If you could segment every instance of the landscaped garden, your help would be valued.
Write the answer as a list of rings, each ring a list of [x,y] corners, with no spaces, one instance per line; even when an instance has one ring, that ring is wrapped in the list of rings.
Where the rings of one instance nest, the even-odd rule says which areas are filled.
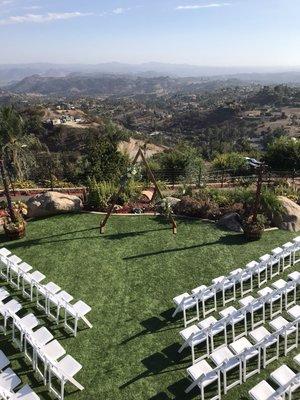
[[[72,214],[31,221],[27,225],[27,238],[7,243],[3,235],[1,246],[6,248],[46,275],[48,281],[53,281],[77,299],[81,299],[93,308],[88,318],[94,326],[91,330],[82,326],[76,338],[69,335],[59,326],[45,318],[35,307],[34,303],[27,302],[9,287],[10,292],[45,322],[47,327],[73,357],[83,365],[83,369],[76,375],[76,379],[86,388],[83,392],[74,392],[72,387],[67,387],[67,398],[92,400],[143,399],[161,400],[172,399],[184,400],[199,396],[197,389],[186,396],[184,392],[188,385],[186,370],[192,363],[189,353],[177,354],[181,344],[179,332],[183,327],[182,317],[172,318],[173,309],[172,297],[203,284],[209,285],[212,279],[240,267],[293,238],[297,234],[278,230],[266,232],[259,242],[246,242],[243,235],[220,230],[212,223],[187,219],[178,221],[178,235],[173,235],[168,223],[162,217],[130,216],[112,216],[103,235],[99,234],[99,214]],[[1,336],[2,350],[11,357],[13,370],[34,389],[41,399],[51,399],[42,382],[37,381],[31,367],[25,362],[22,354],[12,346],[8,336]],[[247,399],[248,390],[278,367],[284,361],[292,359],[296,352],[289,353],[289,358],[271,364],[265,371],[230,391],[224,400]]]

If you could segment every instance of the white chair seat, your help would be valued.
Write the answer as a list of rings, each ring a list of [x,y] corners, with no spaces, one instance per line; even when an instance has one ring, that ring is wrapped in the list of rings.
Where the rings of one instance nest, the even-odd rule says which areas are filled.
[[[41,347],[48,343],[49,342],[53,339],[53,336],[46,327],[42,327],[41,328],[34,332],[30,334],[30,336],[28,339],[29,342]]]
[[[300,366],[300,354],[299,354],[293,358],[294,362]]]
[[[38,326],[39,322],[35,315],[31,313],[32,314],[28,314],[22,318],[18,319],[17,317],[15,320],[15,325],[19,327],[20,329],[31,330],[37,326]]]
[[[0,370],[2,370],[7,367],[10,363],[9,359],[6,356],[3,352],[4,351],[0,350]]]
[[[41,285],[38,289],[38,290],[41,294],[45,295],[49,293],[51,294],[55,294],[60,291],[61,288],[59,286],[52,282],[50,282],[45,285]]]
[[[8,257],[8,260],[11,266],[14,264],[18,264],[22,262],[22,259],[15,255],[11,255],[13,256]]]
[[[243,307],[245,307],[251,303],[255,298],[253,296],[249,295],[250,296],[247,296],[239,300],[239,304]]]
[[[1,387],[9,391],[11,391],[21,383],[21,381],[11,368],[7,368],[6,370],[1,373],[0,374],[0,387]]]
[[[272,398],[272,396],[277,392],[264,380],[262,381],[249,391],[250,396],[255,400],[268,400]]]
[[[290,380],[292,380],[295,376],[295,374],[287,365],[283,364],[273,372],[270,375],[271,379],[276,382],[279,386],[284,386],[288,384]]]
[[[257,292],[259,296],[263,297],[269,295],[267,294],[271,294],[273,291],[270,287],[266,287],[262,289]]]
[[[11,400],[40,400],[40,397],[31,389],[29,385],[25,385],[16,393],[11,396],[10,399]]]
[[[250,332],[249,331],[249,336],[253,339],[255,343],[258,343],[264,339],[269,336],[271,336],[271,334],[265,327],[261,326]],[[274,344],[276,341],[276,339],[273,339]]]
[[[269,322],[270,326],[276,331],[277,331],[284,327],[288,325],[289,323],[286,319],[281,316],[280,316],[273,320]],[[296,327],[290,327],[288,331],[287,332],[286,331],[287,335],[292,333],[296,331]],[[282,336],[284,335],[283,333]]]
[[[0,312],[1,314],[5,314],[8,311],[13,314],[17,313],[22,307],[20,303],[14,299],[5,304],[1,304],[0,307]]]
[[[207,287],[206,285],[202,285],[196,288],[191,291],[192,293],[193,294],[197,294],[201,292],[207,288]]]
[[[66,355],[63,359],[58,362],[52,370],[52,371],[58,378],[62,380],[66,380],[65,375],[72,377],[81,370],[82,366],[81,364],[77,362],[74,358],[69,355]]]
[[[229,345],[230,349],[236,354],[240,354],[244,352],[245,350],[250,349],[253,347],[249,340],[244,337],[241,337],[243,338],[237,340]],[[248,359],[253,357],[258,354],[258,350],[254,349],[253,348],[253,352],[249,354],[247,354],[246,358],[248,361]]]
[[[212,279],[212,283],[215,285],[222,282],[226,277],[225,276],[221,276],[219,277],[218,277],[214,279]]]
[[[44,279],[45,279],[45,275],[43,274],[39,271],[33,271],[35,272],[24,275],[23,279],[28,283],[34,282],[39,283]]]
[[[280,279],[278,280],[273,283],[272,282],[272,287],[274,287],[276,289],[281,289],[285,287],[287,283],[287,282],[282,279]]]
[[[215,317],[211,316],[205,319],[200,322],[199,322],[198,326],[202,329],[204,329],[208,328],[212,325],[214,325],[217,321],[217,319]]]
[[[223,318],[233,314],[233,313],[237,311],[236,307],[230,306],[226,308],[219,312],[220,316]]]
[[[4,288],[0,288],[0,301],[2,301],[6,299],[6,298],[10,296],[9,292],[5,289]]]
[[[298,281],[300,278],[300,272],[296,271],[293,272],[288,275],[288,277],[289,279],[294,281]]]
[[[210,357],[214,363],[218,366],[222,364],[224,361],[228,360],[233,357],[234,357],[234,355],[230,350],[228,347],[224,346],[224,347],[218,349],[211,353]]]
[[[12,253],[7,249],[5,248],[1,248],[0,251],[0,256],[7,257]]]
[[[203,360],[188,368],[187,371],[188,375],[195,381],[201,377],[203,375],[207,375],[208,373],[208,376],[203,379],[202,383],[204,387],[208,386],[210,384],[215,381],[218,377],[217,373],[213,371],[212,367],[209,365],[207,361]]]
[[[184,329],[179,332],[180,335],[184,341],[188,340],[191,336],[192,335],[199,334],[201,332],[197,325],[193,325]]]
[[[68,293],[65,291],[61,291],[61,292],[54,294],[50,294],[49,296],[49,300],[56,305],[62,305],[67,302],[67,303],[73,300],[73,296],[72,296]]]
[[[47,344],[43,347],[41,349],[42,354],[49,360],[54,361],[58,360],[61,357],[66,354],[66,351],[60,344],[57,340],[54,340]]]
[[[300,318],[300,304],[299,306],[298,304],[294,306],[288,310],[287,309],[287,313],[292,317],[290,318],[297,319],[299,316]]]
[[[87,305],[87,304],[80,300],[73,304],[71,309],[68,309],[68,313],[69,311],[74,317],[77,313],[77,315],[83,316],[87,314],[87,313],[91,311],[91,307]],[[72,314],[72,309],[74,310],[74,314]]]
[[[177,306],[181,304],[183,300],[191,296],[187,293],[183,293],[183,294],[177,296],[173,298],[173,301]]]
[[[20,270],[25,273],[30,272],[28,271],[32,270],[32,266],[31,266],[27,263],[26,262],[22,262],[19,266],[19,270]]]

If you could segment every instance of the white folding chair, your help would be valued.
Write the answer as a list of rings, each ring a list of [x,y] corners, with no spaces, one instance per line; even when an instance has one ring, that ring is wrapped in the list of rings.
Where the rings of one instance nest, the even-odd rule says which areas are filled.
[[[282,262],[282,270],[284,271],[288,268],[292,266],[293,262],[293,250],[294,244],[291,242],[286,242],[282,247],[283,251]]]
[[[217,367],[220,366],[224,381],[224,394],[226,394],[228,390],[232,388],[237,385],[242,385],[242,363],[240,358],[234,355],[228,347],[224,345],[224,347],[218,349],[211,353],[210,356],[211,359]],[[238,367],[239,369],[238,379],[229,384],[228,383],[228,378],[227,374],[232,370]]]
[[[53,363],[58,361],[60,358],[66,354],[65,350],[57,340],[53,340],[42,347],[37,349],[35,353],[34,368],[36,372],[43,380],[45,386],[47,383],[47,378],[48,374],[47,373],[49,362]],[[42,364],[42,366],[39,365]]]
[[[35,353],[37,349],[42,347],[52,340],[53,336],[46,327],[42,327],[37,330],[33,332],[26,332],[24,340],[24,353],[27,358],[34,364],[35,357]],[[29,345],[32,349],[32,356],[29,352]]]
[[[21,382],[21,381],[11,368],[7,368],[2,372],[0,374],[0,387],[3,388],[8,391],[12,392]]]
[[[188,394],[194,387],[198,386],[200,390],[201,394],[201,399],[206,400],[205,392],[205,388],[214,383],[217,382],[217,394],[208,400],[221,400],[221,388],[220,369],[218,368],[214,369],[210,366],[206,360],[203,360],[196,364],[195,364],[187,369],[188,376],[192,379],[193,383],[184,391]]]
[[[25,385],[10,397],[10,400],[40,400],[40,397],[31,389],[29,385]]]
[[[78,325],[79,320],[82,319],[89,328],[92,328],[92,324],[89,322],[85,316],[87,313],[91,311],[91,307],[87,305],[87,304],[80,300],[73,304],[65,303],[64,306],[65,313],[64,324],[65,329],[69,329],[74,335],[75,336],[77,335]],[[68,319],[69,315],[73,320],[74,318],[74,325],[72,325],[68,324]]]
[[[184,342],[178,351],[180,354],[185,348],[189,347],[191,348],[192,358],[192,363],[194,364],[199,361],[207,357],[210,353],[209,338],[208,334],[207,329],[200,329],[197,325],[193,325],[188,327],[181,331],[180,330],[180,335]],[[205,353],[201,356],[196,358],[195,353],[195,348],[205,342]]]
[[[272,279],[276,276],[280,274],[281,270],[281,266],[283,253],[283,249],[279,247],[277,247],[271,251],[272,256],[270,260],[271,267],[270,270],[270,279]]]
[[[78,383],[73,377],[80,371],[82,367],[74,358],[67,354],[63,359],[57,362],[50,364],[49,369],[49,391],[53,393],[60,400],[64,400],[64,388],[66,383],[70,382],[80,390],[84,390],[83,386]],[[52,380],[55,376],[60,383],[60,392],[57,391],[52,383]]]
[[[249,378],[257,373],[260,373],[261,357],[260,351],[255,348],[249,341],[247,338],[243,337],[236,341],[235,341],[229,345],[230,349],[232,350],[234,354],[239,355],[243,355],[241,356],[243,367],[243,380],[244,382]],[[253,369],[249,372],[247,372],[247,361],[252,359],[254,358],[257,357],[257,368]]]
[[[229,278],[223,277],[223,279],[217,283],[216,282],[216,286],[215,290],[218,291],[216,292],[221,291],[222,295],[222,299],[223,305],[224,306],[228,303],[236,300],[236,280],[235,276],[230,276]],[[226,295],[229,291],[230,293],[230,297],[226,296]]]
[[[265,400],[276,399],[274,396],[276,395],[276,391],[273,389],[271,385],[264,380],[263,380],[254,387],[248,392],[250,396],[253,400]]]
[[[31,273],[24,273],[22,276],[22,293],[24,297],[29,297],[33,302],[33,297],[34,287],[39,284],[45,279],[45,275],[41,273],[42,272],[35,270],[37,271],[35,271]]]
[[[300,318],[300,305],[296,304],[298,305],[296,305],[291,308],[287,310],[287,312],[292,319],[295,320],[299,318]]]
[[[288,278],[293,281],[299,282],[300,278],[300,272],[298,271],[294,271],[288,275]]]
[[[9,297],[10,297],[10,293],[5,289],[2,286],[0,289],[0,302],[1,302]]]
[[[275,336],[270,333],[266,328],[262,326],[257,328],[249,333],[250,338],[254,341],[255,345],[261,343],[261,347],[263,356],[263,368],[266,368],[267,365],[276,360],[278,360],[279,356],[279,340],[278,336]],[[276,350],[275,355],[268,357],[267,350],[274,346],[275,344]]]
[[[253,272],[251,268],[247,268],[243,269],[240,268],[230,272],[229,276],[235,276],[237,280],[240,284],[240,294],[242,298],[245,294],[250,293],[253,291]],[[249,280],[251,285],[247,288],[245,288]]]
[[[0,371],[3,371],[10,363],[9,359],[6,356],[2,350],[0,350]]]
[[[268,266],[270,262],[271,257],[269,254],[265,254],[259,258],[259,263],[257,267],[258,287],[260,288],[263,284],[267,283],[268,277]]]
[[[291,382],[296,375],[285,363],[278,368],[270,374],[270,378],[280,387],[284,387],[288,386],[290,392],[297,390],[297,386],[293,385],[295,387],[291,388],[289,387]]]
[[[28,273],[32,268],[30,265],[25,262],[21,262],[20,264],[13,263],[10,267],[9,274],[9,280],[11,285],[16,287],[18,290],[20,287],[20,278],[24,273]]]
[[[36,304],[38,308],[40,308],[45,311],[46,315],[48,312],[48,299],[51,294],[55,294],[59,292],[61,288],[53,282],[50,282],[45,285],[39,284],[35,284],[36,290]]]
[[[60,291],[59,293],[53,294],[50,293],[48,297],[48,308],[47,315],[55,320],[57,324],[59,323],[60,311],[63,306],[67,303],[68,303],[73,300],[73,296],[72,296],[68,293],[65,291]],[[55,311],[52,313],[51,311],[53,305]]]
[[[300,251],[300,236],[299,236],[293,239],[293,241],[294,246],[293,247],[293,258],[292,256],[293,261],[293,265],[296,265],[299,261],[300,263],[300,256],[298,259],[297,256],[297,252]]]
[[[184,293],[180,295],[173,298],[173,301],[175,305],[175,310],[172,316],[173,317],[175,317],[179,312],[183,312],[184,321],[184,325],[185,327],[190,323],[194,321],[199,319],[199,306],[198,299],[196,294],[191,295],[187,293]],[[196,307],[196,316],[189,320],[187,320],[187,311],[191,309]]]
[[[246,314],[243,310],[237,310],[235,307],[231,306],[219,312],[219,314],[222,318],[229,317],[229,323],[232,329],[232,335],[233,341],[238,339],[242,337],[247,334],[247,318]],[[240,334],[236,334],[236,326],[241,324],[239,323],[243,322],[243,329],[241,333]],[[226,344],[227,342],[227,337],[226,339]]]
[[[293,281],[288,281],[287,283],[284,279],[279,279],[279,280],[273,283],[272,285],[275,289],[282,290],[282,296],[284,296],[285,303],[285,307],[286,311],[290,306],[296,304],[297,296],[297,283]],[[292,292],[292,298],[293,299],[289,300],[289,296]]]
[[[296,355],[293,359],[296,364],[298,364],[299,367],[300,365],[300,354]]]
[[[217,294],[215,286],[213,286],[203,290],[202,292],[197,295],[202,306],[202,314],[204,318],[208,315],[216,311],[217,309],[217,301],[216,294]]]
[[[265,298],[265,303],[270,305],[270,319],[274,318],[273,317],[282,313],[282,309],[283,303],[282,298],[282,294],[281,290],[277,290],[277,289],[273,290],[269,287],[266,287],[266,288],[259,290],[258,293],[260,296]],[[274,310],[276,303],[279,303],[279,308],[276,310]]]
[[[14,299],[13,299],[8,302],[4,304],[2,303],[0,306],[0,313],[3,317],[3,326],[0,326],[0,327],[3,331],[4,335],[6,335],[7,331],[7,326],[9,318],[12,318],[17,312],[21,310],[22,307],[20,303]]]
[[[275,319],[271,321],[270,320],[270,325],[273,330],[278,331],[279,331],[280,336],[283,337],[284,341],[284,355],[286,356],[289,352],[298,347],[299,342],[298,338],[299,334],[298,329],[298,324],[297,319],[295,322],[291,323],[281,316],[280,316]],[[295,344],[292,340],[292,344],[289,344],[289,336],[293,335],[294,333],[295,335]]]
[[[1,248],[0,251],[0,272],[1,276],[5,277],[6,279],[7,275],[7,266],[8,262],[7,259],[11,254],[11,253],[8,249],[4,248]],[[3,273],[3,269],[5,269],[5,273]]]
[[[223,318],[215,323],[208,327],[208,335],[210,339],[211,345],[211,351],[213,351],[219,348],[224,346],[225,343],[227,346],[227,323],[228,325],[231,320],[230,316]],[[224,342],[222,339],[221,345],[217,347],[215,347],[215,336],[220,335],[220,332],[224,338]]]
[[[8,283],[10,279],[10,269],[13,268],[22,262],[22,259],[15,255],[10,255],[6,260],[6,269],[4,273],[2,273],[4,277],[4,279],[5,277]]]
[[[39,323],[39,322],[35,315],[31,313],[21,318],[16,315],[14,316],[13,321],[13,340],[18,346],[21,351],[23,350],[24,338],[27,331],[31,331],[40,324]],[[17,332],[15,331],[18,331],[20,336],[20,340],[18,341],[16,334]]]

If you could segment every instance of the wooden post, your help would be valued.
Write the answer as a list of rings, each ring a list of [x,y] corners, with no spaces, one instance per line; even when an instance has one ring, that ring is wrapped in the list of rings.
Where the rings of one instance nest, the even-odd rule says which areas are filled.
[[[2,159],[0,159],[0,171],[3,182],[5,195],[7,200],[8,210],[12,222],[14,222],[16,221],[16,217],[12,204],[11,196],[10,195],[9,186],[7,181],[6,172],[5,174],[4,164]]]
[[[163,198],[162,193],[159,187],[152,171],[144,155],[144,154],[140,147],[132,163],[133,167],[137,162],[140,156],[145,165],[150,178],[150,179],[154,185],[155,189],[155,192],[158,193],[161,199]],[[100,223],[100,234],[104,233],[107,222],[112,213],[115,206],[118,198],[124,189],[125,188],[121,185],[118,192],[116,193],[105,217]],[[172,225],[173,233],[174,234],[178,233],[177,232],[177,225],[172,215],[170,215],[170,221]]]
[[[254,205],[253,210],[253,222],[256,223],[257,221],[257,217],[259,209],[260,203],[261,192],[262,190],[263,179],[264,165],[261,165],[258,169],[257,187]]]

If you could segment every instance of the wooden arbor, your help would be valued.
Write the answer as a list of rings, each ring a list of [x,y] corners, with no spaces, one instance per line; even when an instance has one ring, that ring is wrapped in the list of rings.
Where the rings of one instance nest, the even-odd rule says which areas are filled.
[[[140,157],[145,166],[148,173],[149,177],[155,188],[155,193],[158,194],[161,199],[163,199],[163,196],[152,171],[147,161],[141,148],[140,148],[137,153],[132,163],[133,167],[137,162]],[[104,233],[105,227],[109,218],[111,215],[118,199],[120,195],[124,189],[124,185],[121,184],[119,189],[117,193],[115,195],[111,204],[105,217],[100,223],[100,234]],[[169,216],[170,222],[172,226],[173,234],[177,234],[177,226],[176,222],[171,214]]]

